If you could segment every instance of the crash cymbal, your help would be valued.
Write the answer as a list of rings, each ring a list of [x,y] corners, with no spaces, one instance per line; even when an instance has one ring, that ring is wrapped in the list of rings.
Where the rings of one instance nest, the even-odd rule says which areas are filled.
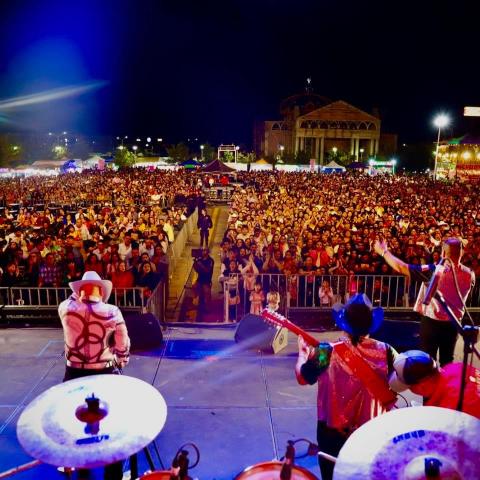
[[[480,455],[480,420],[462,412],[436,407],[412,407],[395,410],[375,418],[362,426],[351,435],[340,452],[334,470],[334,480],[349,480],[356,478],[379,480],[419,480],[429,478],[448,480],[473,479],[480,479],[480,463],[478,459]]]
[[[20,417],[17,426],[17,436],[24,450],[33,457],[43,462],[57,466],[63,466],[83,468],[93,468],[109,464],[127,458],[149,444],[163,428],[167,414],[167,406],[162,396],[153,386],[139,379],[122,375],[96,375],[69,381],[55,386],[41,394],[28,405]],[[89,399],[89,406],[84,399],[93,395],[97,398]]]

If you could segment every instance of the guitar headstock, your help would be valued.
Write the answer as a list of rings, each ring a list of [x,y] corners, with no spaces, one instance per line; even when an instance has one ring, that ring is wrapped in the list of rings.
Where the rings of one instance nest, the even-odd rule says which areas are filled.
[[[264,320],[271,325],[277,327],[284,327],[286,322],[286,318],[280,314],[269,309],[265,308],[262,312],[261,314]]]

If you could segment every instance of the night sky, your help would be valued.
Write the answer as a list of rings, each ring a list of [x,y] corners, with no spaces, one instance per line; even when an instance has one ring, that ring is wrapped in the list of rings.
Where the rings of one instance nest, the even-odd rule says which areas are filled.
[[[383,130],[398,133],[400,142],[435,141],[435,129],[430,122],[437,111],[448,111],[455,121],[450,134],[464,133],[462,114],[464,105],[480,105],[478,17],[466,1],[445,2],[422,0],[411,1],[257,0],[209,1],[193,0],[67,1],[1,1],[0,12],[0,99],[62,87],[104,81],[104,86],[75,97],[7,111],[0,120],[2,130],[60,131],[74,130],[82,133],[161,136],[170,142],[197,136],[200,142],[235,142],[250,147],[254,120],[278,119],[278,104],[282,98],[303,90],[306,78],[311,76],[314,92],[332,99],[343,99],[367,110],[378,106],[383,118]]]

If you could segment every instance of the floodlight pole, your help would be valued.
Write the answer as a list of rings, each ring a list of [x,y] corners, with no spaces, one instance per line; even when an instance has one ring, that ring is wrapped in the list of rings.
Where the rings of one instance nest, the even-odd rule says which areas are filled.
[[[438,129],[438,133],[436,147],[435,155],[434,172],[434,179],[436,182],[437,178],[437,170],[438,158],[439,146],[441,130],[441,128],[439,125]]]

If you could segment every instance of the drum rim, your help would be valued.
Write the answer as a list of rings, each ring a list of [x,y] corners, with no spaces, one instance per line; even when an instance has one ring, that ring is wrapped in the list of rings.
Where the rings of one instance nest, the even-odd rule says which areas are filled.
[[[254,468],[263,466],[274,465],[282,465],[282,462],[277,460],[271,461],[261,462],[251,465],[247,467],[236,476],[235,475],[234,480],[242,480],[242,475],[247,473]],[[307,475],[309,479],[315,480],[319,480],[318,477],[304,467],[297,465],[293,465],[293,468],[299,471],[299,472]]]

